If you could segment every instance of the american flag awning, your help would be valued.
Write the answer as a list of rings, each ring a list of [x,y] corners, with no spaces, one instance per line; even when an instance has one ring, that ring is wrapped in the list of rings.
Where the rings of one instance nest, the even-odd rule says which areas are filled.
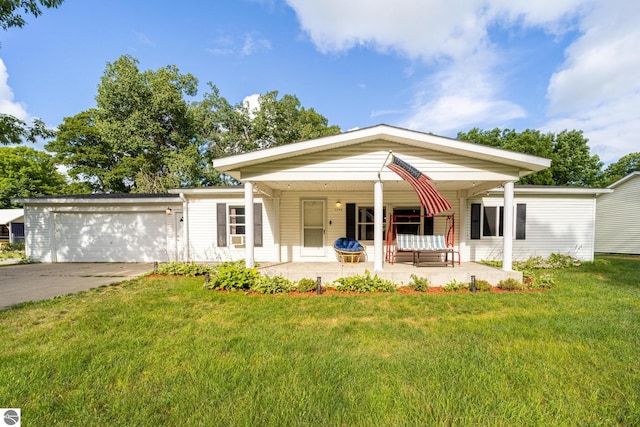
[[[414,167],[394,155],[392,155],[392,161],[386,166],[400,176],[404,180],[411,184],[418,196],[421,204],[425,209],[427,215],[432,216],[448,210],[452,209],[452,205],[448,202],[446,198],[439,193],[431,183],[431,179]]]

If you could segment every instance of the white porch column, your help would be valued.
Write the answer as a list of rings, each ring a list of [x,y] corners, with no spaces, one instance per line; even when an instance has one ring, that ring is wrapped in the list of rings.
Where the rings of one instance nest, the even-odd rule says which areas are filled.
[[[514,182],[511,181],[504,184],[504,213],[503,236],[503,270],[508,271],[512,271],[513,249],[513,240],[514,220],[514,216],[513,212],[514,208]]]
[[[374,183],[374,264],[373,268],[374,272],[379,272],[383,270],[384,253],[383,230],[384,219],[383,200],[383,184],[381,180],[379,180]]]
[[[249,182],[244,182],[244,188],[245,192],[244,196],[245,204],[245,263],[247,268],[253,268],[255,264],[254,259],[254,218],[253,195],[253,184]]]

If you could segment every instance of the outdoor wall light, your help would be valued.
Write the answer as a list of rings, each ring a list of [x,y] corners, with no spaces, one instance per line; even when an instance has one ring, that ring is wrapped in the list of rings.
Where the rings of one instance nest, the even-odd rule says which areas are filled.
[[[337,201],[335,205],[337,209],[338,208],[342,208],[340,207],[342,206],[340,201]]]
[[[167,215],[172,215],[172,209],[171,207],[167,207],[166,212]]]

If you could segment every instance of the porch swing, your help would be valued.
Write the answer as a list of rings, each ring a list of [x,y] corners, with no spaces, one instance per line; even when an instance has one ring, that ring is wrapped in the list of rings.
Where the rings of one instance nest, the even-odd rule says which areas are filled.
[[[386,262],[394,264],[399,253],[411,253],[413,266],[418,266],[430,264],[443,265],[448,265],[450,261],[452,267],[454,267],[455,261],[455,254],[458,253],[458,265],[460,265],[460,252],[455,250],[455,218],[454,214],[442,215],[422,215],[392,214],[390,220],[386,234]],[[425,235],[398,233],[398,224],[405,224],[419,218],[420,223],[426,217],[435,218],[445,218],[445,234],[441,235]],[[422,262],[420,259],[421,255],[423,258]]]

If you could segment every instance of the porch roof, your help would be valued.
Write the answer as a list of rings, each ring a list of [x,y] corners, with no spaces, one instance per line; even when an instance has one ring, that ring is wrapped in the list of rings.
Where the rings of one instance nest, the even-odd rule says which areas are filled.
[[[466,191],[468,195],[487,190],[550,166],[550,160],[530,155],[386,125],[379,125],[340,134],[227,157],[214,160],[214,168],[244,182],[250,181],[275,190],[322,191],[359,191],[371,189],[371,183],[380,177],[385,183],[385,191],[400,191],[409,190],[408,184],[382,165],[390,147],[409,153],[406,160],[431,177],[439,191]],[[344,156],[346,160],[340,161],[339,156]]]

